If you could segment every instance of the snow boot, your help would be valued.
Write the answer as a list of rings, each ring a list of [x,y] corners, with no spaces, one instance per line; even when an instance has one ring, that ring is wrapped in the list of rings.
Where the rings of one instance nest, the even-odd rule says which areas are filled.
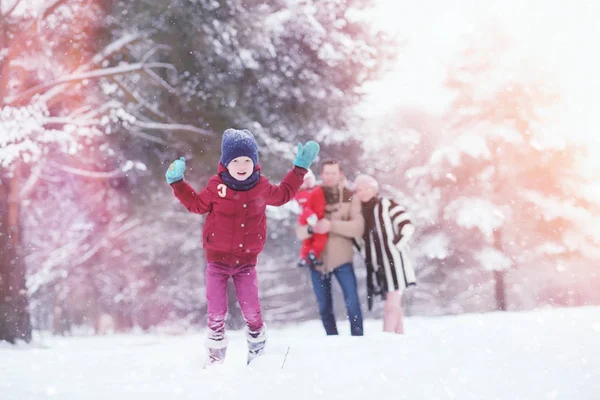
[[[210,366],[217,364],[224,364],[227,348],[228,340],[227,338],[217,339],[209,338],[206,339],[207,358],[204,365],[205,369]]]
[[[266,332],[266,326],[265,323],[259,332],[250,332],[247,328],[246,331],[247,340],[248,348],[248,355],[247,364],[249,364],[257,357],[263,354],[266,344],[267,335]]]

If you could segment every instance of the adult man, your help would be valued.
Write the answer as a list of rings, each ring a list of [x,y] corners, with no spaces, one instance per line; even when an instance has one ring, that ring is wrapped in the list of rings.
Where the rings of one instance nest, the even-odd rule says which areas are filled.
[[[298,238],[303,240],[314,234],[328,234],[327,241],[321,256],[321,262],[312,265],[310,270],[313,289],[316,296],[320,315],[327,335],[337,335],[338,333],[333,307],[331,279],[331,275],[335,276],[341,286],[345,301],[352,336],[363,336],[363,320],[357,290],[357,283],[352,262],[353,258],[353,238],[362,235],[364,228],[364,222],[361,212],[361,203],[345,185],[344,175],[338,162],[333,160],[324,162],[321,167],[321,185],[311,192],[309,203],[323,196],[325,200],[325,217],[312,226],[298,224],[296,230]]]
[[[403,207],[388,198],[378,196],[378,183],[374,178],[368,175],[359,175],[354,182],[356,191],[355,195],[362,203],[362,211],[365,222],[365,229],[358,239],[357,243],[365,262],[367,269],[367,289],[369,297],[369,309],[371,308],[372,298],[376,293],[381,293],[385,297],[383,330],[387,332],[404,333],[401,301],[403,290],[409,286],[416,284],[415,273],[407,253],[407,244],[415,229]]]

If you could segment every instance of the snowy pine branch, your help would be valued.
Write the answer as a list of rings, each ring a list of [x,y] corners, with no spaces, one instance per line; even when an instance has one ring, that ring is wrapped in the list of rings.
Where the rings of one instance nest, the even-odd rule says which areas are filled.
[[[185,131],[199,134],[207,136],[211,136],[215,134],[214,132],[204,129],[196,127],[191,125],[179,124],[168,124],[152,122],[146,122],[137,120],[131,124],[135,126],[145,129],[154,130],[177,131]]]
[[[103,61],[107,60],[110,57],[119,52],[128,45],[133,43],[140,39],[142,35],[136,34],[127,34],[111,43],[99,52],[93,56],[89,62],[79,67],[71,73],[73,74],[80,73],[90,70],[95,67],[100,67]],[[44,94],[42,98],[47,102],[54,97],[65,90],[62,85],[53,88]]]
[[[156,62],[144,64],[140,63],[122,65],[120,66],[94,70],[89,72],[71,74],[52,82],[35,86],[21,93],[11,96],[7,96],[4,100],[4,105],[14,105],[16,102],[27,101],[35,95],[40,94],[49,89],[62,84],[73,82],[78,82],[89,79],[96,79],[100,78],[126,74],[133,72],[155,68],[159,68],[170,69],[176,71],[175,67],[172,64]]]

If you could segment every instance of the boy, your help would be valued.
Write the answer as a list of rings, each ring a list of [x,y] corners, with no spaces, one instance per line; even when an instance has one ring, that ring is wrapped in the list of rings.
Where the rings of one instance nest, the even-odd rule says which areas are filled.
[[[257,259],[266,242],[266,205],[280,206],[293,199],[308,169],[318,154],[319,144],[310,140],[304,147],[298,143],[298,152],[294,161],[294,166],[279,185],[272,185],[261,173],[256,142],[251,132],[247,130],[227,129],[223,135],[218,173],[212,177],[203,191],[197,192],[184,180],[185,159],[173,161],[166,174],[166,179],[178,199],[190,212],[207,215],[203,230],[203,245],[207,259],[206,280],[206,292],[208,311],[208,333],[206,343],[208,354],[206,365],[224,362],[228,340],[225,334],[225,321],[227,313],[227,281],[233,279],[240,306],[246,322],[246,336],[248,344],[248,363],[263,352],[266,342],[266,332],[259,301],[256,267]]]

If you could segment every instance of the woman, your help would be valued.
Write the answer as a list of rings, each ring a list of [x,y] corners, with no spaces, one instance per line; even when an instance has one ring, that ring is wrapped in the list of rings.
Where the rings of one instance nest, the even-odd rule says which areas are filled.
[[[372,306],[372,297],[377,294],[382,294],[385,300],[384,311],[384,324],[383,331],[403,334],[403,319],[401,301],[403,290],[409,286],[416,284],[415,273],[407,254],[407,242],[413,234],[415,229],[403,207],[399,205],[392,200],[378,196],[378,183],[374,178],[368,175],[359,175],[355,181],[355,193],[362,203],[362,211],[365,221],[365,228],[362,238],[358,238],[356,242],[367,268],[367,284],[369,299],[369,310]]]

